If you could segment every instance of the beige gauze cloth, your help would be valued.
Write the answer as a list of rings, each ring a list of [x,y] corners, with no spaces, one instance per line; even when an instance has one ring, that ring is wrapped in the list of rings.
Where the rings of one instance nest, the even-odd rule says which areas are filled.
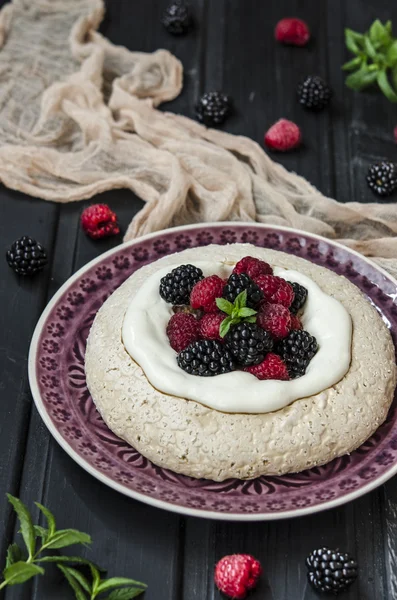
[[[251,221],[294,227],[335,239],[377,260],[397,276],[397,204],[339,203],[324,196],[304,179],[271,160],[258,144],[247,138],[207,128],[188,118],[155,110],[160,103],[175,98],[182,88],[183,69],[181,63],[165,49],[150,54],[135,52],[114,45],[96,31],[104,15],[103,0],[14,0],[0,11],[0,179],[6,186],[46,200],[61,202],[77,201],[110,189],[129,188],[147,203],[134,218],[125,234],[125,240],[168,227],[189,223],[232,220]]]

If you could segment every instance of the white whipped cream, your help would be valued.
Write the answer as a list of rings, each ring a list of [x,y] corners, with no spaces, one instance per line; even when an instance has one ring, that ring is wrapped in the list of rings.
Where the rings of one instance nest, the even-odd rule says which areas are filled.
[[[240,370],[207,378],[187,374],[177,365],[176,352],[170,347],[165,328],[173,312],[172,307],[159,296],[160,279],[179,264],[175,264],[160,270],[148,278],[131,301],[125,315],[122,330],[122,340],[127,351],[143,370],[150,383],[157,389],[164,393],[196,401],[210,408],[229,413],[265,413],[281,409],[298,399],[315,395],[340,381],[349,369],[351,358],[352,325],[350,315],[340,302],[325,293],[308,277],[296,271],[274,268],[274,274],[290,281],[299,283],[307,288],[308,295],[302,319],[304,329],[316,337],[320,349],[311,361],[304,376],[290,381],[259,380],[252,374]],[[224,278],[228,278],[234,266],[219,262],[194,261],[195,265],[203,270],[205,277],[215,273]]]

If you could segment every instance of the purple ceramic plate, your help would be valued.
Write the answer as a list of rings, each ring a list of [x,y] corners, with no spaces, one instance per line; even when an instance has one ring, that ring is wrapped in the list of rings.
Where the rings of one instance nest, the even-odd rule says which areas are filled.
[[[377,308],[392,332],[395,342],[397,331],[397,282],[390,275],[362,256],[332,241],[296,230],[250,223],[223,223],[211,225],[198,225],[175,228],[146,236],[130,243],[121,245],[92,261],[71,277],[54,296],[41,317],[33,336],[29,356],[29,378],[34,399],[40,414],[53,436],[75,461],[102,482],[129,496],[155,506],[188,515],[231,520],[265,520],[298,516],[337,506],[358,497],[382,484],[397,472],[397,417],[395,400],[386,421],[368,441],[352,454],[341,457],[323,466],[296,474],[279,477],[261,477],[250,481],[230,480],[220,483],[207,480],[196,480],[155,466],[109,430],[96,410],[86,386],[84,367],[84,356],[87,335],[97,311],[109,295],[134,271],[162,256],[191,247],[238,242],[245,242],[294,254],[326,267],[346,277],[360,288]]]

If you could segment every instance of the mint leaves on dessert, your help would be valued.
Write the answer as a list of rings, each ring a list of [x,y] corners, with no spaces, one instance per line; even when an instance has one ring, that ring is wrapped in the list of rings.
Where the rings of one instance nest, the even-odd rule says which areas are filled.
[[[101,600],[129,600],[138,596],[144,592],[147,586],[143,583],[128,578],[116,577],[106,579],[100,576],[105,571],[85,558],[77,556],[63,556],[57,552],[61,549],[76,544],[91,545],[91,537],[87,534],[74,529],[57,529],[54,515],[45,507],[39,503],[35,503],[45,517],[46,527],[33,524],[32,517],[26,506],[17,498],[7,493],[8,499],[15,511],[20,524],[19,532],[23,537],[24,549],[15,543],[10,545],[7,552],[6,563],[3,573],[4,580],[0,584],[0,590],[10,586],[23,583],[37,575],[45,575],[45,563],[54,563],[63,574],[71,587],[77,600],[95,600],[101,593]]]
[[[243,321],[255,324],[257,311],[246,306],[247,300],[247,290],[243,290],[235,299],[234,304],[224,298],[216,298],[216,305],[220,310],[228,315],[222,322],[220,326],[220,336],[223,338],[227,333],[232,325],[238,324]]]
[[[349,29],[345,29],[345,42],[348,50],[356,56],[343,65],[341,69],[352,72],[346,78],[345,83],[349,88],[360,91],[371,85],[376,84],[387,98],[393,103],[397,103],[397,39],[392,36],[392,24],[389,20],[383,25],[378,19],[373,22],[368,32],[362,34]]]

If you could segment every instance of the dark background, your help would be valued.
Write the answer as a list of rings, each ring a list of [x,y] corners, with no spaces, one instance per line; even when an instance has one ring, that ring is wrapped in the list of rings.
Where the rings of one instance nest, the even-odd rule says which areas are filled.
[[[250,552],[261,560],[265,577],[251,600],[310,600],[317,597],[307,585],[304,559],[309,550],[324,544],[348,550],[357,556],[361,568],[359,580],[343,598],[354,600],[397,599],[396,553],[397,549],[397,479],[345,507],[303,518],[259,524],[217,522],[183,517],[155,509],[122,496],[93,479],[67,456],[50,436],[32,403],[27,378],[27,354],[32,333],[42,309],[63,282],[82,265],[121,241],[116,238],[95,242],[87,238],[79,227],[79,214],[87,202],[59,205],[43,201],[0,187],[0,239],[4,248],[25,233],[36,238],[49,249],[51,264],[45,272],[31,281],[18,280],[4,260],[0,260],[0,405],[0,565],[4,565],[6,548],[15,536],[15,523],[4,495],[8,490],[32,507],[36,499],[55,511],[60,527],[74,527],[90,533],[94,541],[89,557],[108,568],[110,575],[131,576],[150,585],[144,600],[220,600],[212,580],[215,561],[226,553]],[[181,59],[185,70],[185,85],[181,96],[164,108],[192,116],[194,104],[201,92],[221,88],[232,96],[238,111],[225,127],[230,132],[246,135],[262,144],[264,131],[279,117],[291,118],[303,128],[304,147],[298,151],[275,157],[288,168],[308,178],[322,193],[344,201],[375,201],[364,181],[368,163],[381,158],[396,159],[397,149],[391,132],[397,123],[397,108],[379,93],[354,93],[346,88],[340,66],[350,57],[344,46],[343,27],[366,31],[374,19],[393,19],[397,34],[397,5],[389,0],[304,0],[191,0],[197,28],[185,38],[172,38],[160,25],[160,15],[167,2],[163,0],[107,0],[107,14],[100,30],[113,42],[134,50],[151,51],[164,47]],[[295,89],[300,77],[310,73],[322,75],[335,90],[331,109],[319,114],[305,113],[296,102]],[[8,589],[5,600],[60,600],[72,598],[72,593],[56,572],[48,572],[45,578]],[[273,27],[284,16],[299,16],[308,22],[314,37],[307,48],[282,47],[273,40]],[[118,213],[123,230],[143,203],[127,190],[114,190],[94,199],[108,204]]]

